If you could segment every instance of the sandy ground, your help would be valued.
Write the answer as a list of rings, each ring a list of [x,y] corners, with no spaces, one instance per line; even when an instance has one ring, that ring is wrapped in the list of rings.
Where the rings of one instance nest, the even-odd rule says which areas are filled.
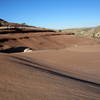
[[[28,53],[8,54],[0,54],[0,100],[100,100],[100,46],[98,45],[83,45],[85,46],[74,45],[73,47],[57,50],[47,50],[33,51],[32,53]]]

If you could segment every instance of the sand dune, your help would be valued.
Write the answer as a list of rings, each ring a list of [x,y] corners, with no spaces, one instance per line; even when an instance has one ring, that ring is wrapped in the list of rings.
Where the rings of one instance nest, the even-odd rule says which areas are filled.
[[[77,46],[69,48],[58,50],[50,50],[38,51],[34,51],[31,53],[27,53],[7,54],[0,54],[0,100],[100,100],[100,73],[100,56],[99,52],[100,48],[99,46],[80,46],[76,47]],[[86,50],[83,52],[84,48]]]

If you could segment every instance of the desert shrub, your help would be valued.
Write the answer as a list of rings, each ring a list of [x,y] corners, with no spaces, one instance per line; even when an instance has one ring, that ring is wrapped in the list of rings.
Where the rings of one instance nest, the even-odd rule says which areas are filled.
[[[25,23],[25,22],[21,24],[23,25],[28,25]]]
[[[59,32],[62,32],[62,30],[59,30]]]
[[[96,38],[100,39],[100,32],[96,33],[93,33],[93,36],[91,37]]]

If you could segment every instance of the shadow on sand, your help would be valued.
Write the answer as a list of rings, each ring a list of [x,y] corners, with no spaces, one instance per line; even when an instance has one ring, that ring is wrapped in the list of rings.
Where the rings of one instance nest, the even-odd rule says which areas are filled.
[[[65,79],[71,79],[71,80],[78,81],[79,82],[95,86],[97,87],[100,87],[100,84],[99,83],[96,83],[91,81],[87,81],[88,80],[81,79],[73,76],[67,75],[67,73],[66,74],[59,72],[58,71],[50,70],[50,67],[46,66],[46,65],[44,65],[31,61],[24,58],[20,58],[21,57],[11,56],[13,58],[13,61],[14,61],[18,63],[33,68],[33,69],[39,70],[39,71],[46,72],[46,73],[53,74],[53,75],[59,76],[59,77],[65,78]],[[16,60],[19,60],[19,61],[16,61]],[[15,59],[15,60],[14,59]],[[23,62],[24,61],[24,62]]]

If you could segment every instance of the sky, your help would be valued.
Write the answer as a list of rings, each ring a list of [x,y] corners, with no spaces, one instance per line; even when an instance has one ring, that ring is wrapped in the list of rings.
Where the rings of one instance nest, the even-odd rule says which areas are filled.
[[[10,22],[21,23],[26,23],[26,24],[35,26],[48,28],[55,29],[75,28],[82,27],[91,27],[100,25],[100,0],[0,0],[0,18],[4,19],[5,20]]]

